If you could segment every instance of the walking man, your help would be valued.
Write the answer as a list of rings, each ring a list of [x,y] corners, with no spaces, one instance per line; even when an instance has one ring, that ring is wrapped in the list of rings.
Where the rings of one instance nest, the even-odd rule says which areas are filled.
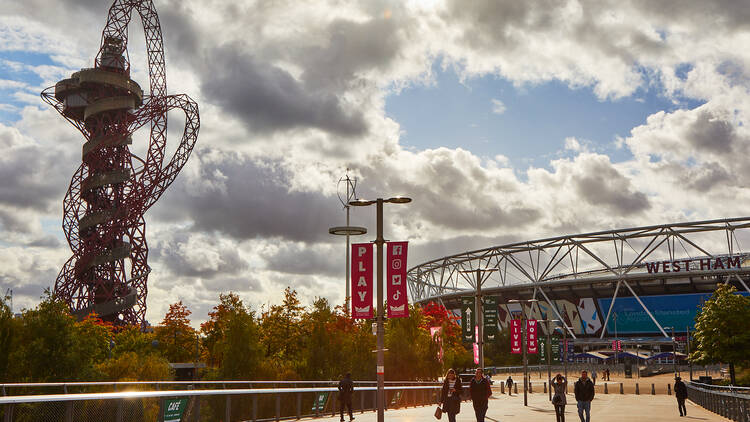
[[[687,389],[685,384],[681,381],[681,377],[677,376],[675,379],[676,381],[674,385],[674,390],[675,394],[678,404],[678,408],[681,416],[686,416],[686,412],[685,401],[687,397]]]
[[[514,382],[510,374],[506,381],[506,388],[507,386],[509,396],[512,396],[512,389]]]
[[[590,416],[591,402],[593,399],[595,394],[593,381],[587,377],[587,371],[583,370],[581,376],[574,386],[575,398],[577,402],[577,406],[579,417],[581,422],[590,422]],[[584,411],[585,413],[585,419],[584,416]]]
[[[346,406],[348,408],[348,412],[351,422],[355,419],[352,412],[352,397],[354,389],[353,384],[350,373],[346,373],[345,377],[339,381],[338,388],[339,393],[340,409],[340,421],[344,422],[344,407]]]
[[[470,383],[470,396],[471,396],[477,422],[485,422],[485,416],[488,409],[488,400],[492,393],[488,379],[484,377],[482,368],[477,368],[475,374]]]

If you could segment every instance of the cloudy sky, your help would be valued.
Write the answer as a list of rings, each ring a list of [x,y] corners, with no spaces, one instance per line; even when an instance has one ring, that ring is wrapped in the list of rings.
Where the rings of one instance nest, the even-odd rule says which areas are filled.
[[[174,184],[146,216],[152,273],[149,280],[148,319],[158,323],[170,303],[182,299],[202,321],[222,291],[235,291],[255,307],[278,300],[286,285],[298,290],[306,304],[319,295],[341,303],[344,295],[344,240],[328,235],[327,228],[344,223],[344,213],[336,195],[338,181],[350,167],[361,197],[410,195],[414,203],[386,207],[386,238],[411,241],[409,266],[440,256],[520,240],[629,226],[747,215],[750,137],[746,123],[750,109],[750,11],[742,1],[635,0],[415,1],[156,0],[166,48],[168,93],[187,93],[199,103],[202,126],[196,149]],[[70,253],[61,229],[62,199],[80,159],[81,135],[39,99],[39,92],[80,68],[93,66],[109,4],[100,0],[4,0],[0,15],[0,290],[13,289],[15,308],[34,306],[44,287],[51,286]],[[135,81],[148,87],[143,35],[137,18],[130,24],[130,53]],[[351,222],[374,230],[374,210],[354,209]],[[184,118],[170,112],[171,146],[173,152]],[[144,149],[146,133],[137,134],[133,149]]]

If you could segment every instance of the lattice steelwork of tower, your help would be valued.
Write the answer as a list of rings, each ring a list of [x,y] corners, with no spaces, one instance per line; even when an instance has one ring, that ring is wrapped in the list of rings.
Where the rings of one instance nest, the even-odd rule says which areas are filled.
[[[186,95],[167,95],[164,54],[160,23],[152,0],[116,0],[111,7],[93,68],[83,69],[44,91],[42,97],[83,134],[82,162],[73,176],[63,203],[63,229],[73,254],[60,271],[55,284],[55,294],[67,302],[73,314],[81,318],[93,312],[117,325],[142,325],[145,321],[147,286],[149,271],[144,214],[173,181],[189,157],[197,138],[200,123],[197,104]],[[142,22],[146,40],[150,93],[145,94],[139,84],[130,79],[131,67],[127,50],[128,25],[133,12],[137,12]],[[167,111],[180,108],[186,115],[185,130],[173,156],[165,160]],[[132,133],[150,123],[150,135],[146,157],[140,157],[131,152]]]

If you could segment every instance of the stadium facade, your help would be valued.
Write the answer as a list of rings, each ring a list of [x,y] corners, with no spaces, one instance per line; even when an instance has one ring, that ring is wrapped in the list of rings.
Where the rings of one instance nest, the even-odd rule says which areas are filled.
[[[741,248],[750,245],[750,217],[744,217],[621,229],[527,241],[466,252],[429,261],[411,268],[408,273],[410,295],[414,303],[440,302],[458,314],[461,298],[476,294],[476,269],[497,269],[482,273],[481,295],[498,297],[499,329],[506,330],[514,314],[520,315],[523,305],[529,318],[563,320],[569,328],[566,334],[577,344],[592,345],[583,349],[603,347],[615,337],[631,343],[659,345],[672,343],[672,328],[678,339],[694,327],[694,319],[701,304],[710,297],[719,282],[734,284],[742,295],[750,293],[750,252]],[[510,300],[538,299],[535,303],[521,305]]]

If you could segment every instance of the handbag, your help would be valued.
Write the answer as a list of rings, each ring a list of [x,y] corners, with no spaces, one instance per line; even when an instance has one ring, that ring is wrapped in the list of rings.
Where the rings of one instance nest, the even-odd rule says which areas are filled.
[[[438,406],[435,411],[434,415],[436,419],[440,420],[442,416],[443,411],[442,410],[440,406]]]

